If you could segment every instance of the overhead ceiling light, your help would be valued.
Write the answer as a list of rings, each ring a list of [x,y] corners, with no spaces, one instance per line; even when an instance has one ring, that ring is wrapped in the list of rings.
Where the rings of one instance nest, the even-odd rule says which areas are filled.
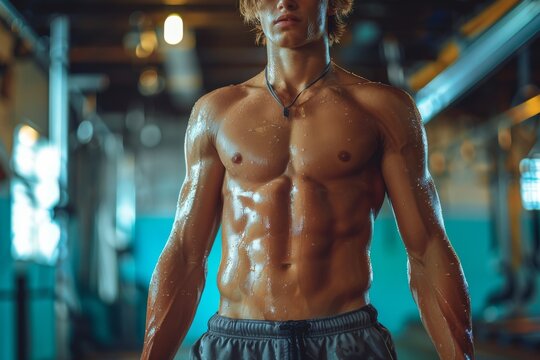
[[[183,38],[183,21],[181,17],[177,14],[172,14],[167,17],[164,23],[164,39],[167,43],[171,45],[175,45],[181,42]]]

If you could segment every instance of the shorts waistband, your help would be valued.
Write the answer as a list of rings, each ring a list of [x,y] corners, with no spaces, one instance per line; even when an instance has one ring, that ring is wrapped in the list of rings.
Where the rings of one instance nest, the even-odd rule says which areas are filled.
[[[217,313],[212,316],[208,322],[208,326],[209,332],[227,336],[250,337],[290,337],[292,334],[297,335],[300,333],[307,336],[321,336],[339,332],[347,331],[370,326],[377,322],[378,312],[370,303],[359,309],[329,317],[317,318],[302,320],[275,321],[265,320],[239,319],[230,318],[222,316]]]

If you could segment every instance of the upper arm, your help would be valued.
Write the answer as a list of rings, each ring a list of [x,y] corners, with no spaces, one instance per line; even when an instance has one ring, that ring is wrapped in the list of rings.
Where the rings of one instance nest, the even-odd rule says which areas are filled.
[[[211,102],[206,95],[196,103],[191,114],[186,132],[184,145],[185,153],[186,175],[179,194],[177,207],[173,229],[171,236],[175,243],[181,244],[182,253],[185,261],[199,263],[206,258],[210,250],[220,222],[222,205],[221,194],[221,188],[224,176],[224,167],[218,155],[215,144],[216,121]]]
[[[382,149],[381,168],[386,190],[394,212],[402,238],[410,255],[416,258],[421,258],[430,242],[434,241],[447,240],[444,228],[438,196],[432,179],[427,166],[427,141],[424,127],[419,113],[412,98],[406,93],[394,88],[386,88],[386,95],[383,99],[384,104],[381,108],[378,118],[381,133]]]

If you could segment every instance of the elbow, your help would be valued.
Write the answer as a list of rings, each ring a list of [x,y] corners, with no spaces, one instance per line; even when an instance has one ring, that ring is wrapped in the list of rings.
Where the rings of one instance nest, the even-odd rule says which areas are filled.
[[[178,265],[185,269],[186,268],[190,268],[205,267],[209,253],[209,250],[201,244],[204,242],[199,239],[203,238],[197,234],[190,234],[185,231],[176,230],[171,235],[161,255],[160,261],[164,261]]]
[[[209,253],[203,249],[200,249],[196,247],[191,247],[185,246],[182,251],[181,260],[182,258],[182,265],[187,268],[206,268],[207,261]]]
[[[430,245],[436,240],[426,235],[418,235],[405,242],[407,255],[410,266],[416,265],[420,266],[424,266],[426,258]]]
[[[409,261],[419,265],[425,265],[430,260],[441,255],[441,253],[449,253],[454,254],[454,251],[444,230],[442,230],[435,233],[422,232],[422,234],[418,234],[408,241],[405,241],[407,254]]]

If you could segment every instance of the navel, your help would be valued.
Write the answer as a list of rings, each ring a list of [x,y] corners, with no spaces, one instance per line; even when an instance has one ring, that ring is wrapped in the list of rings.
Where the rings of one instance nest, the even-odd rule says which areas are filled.
[[[242,155],[238,152],[234,154],[231,160],[232,160],[232,162],[236,164],[240,164],[242,161]]]
[[[341,161],[348,162],[351,158],[351,154],[349,152],[345,151],[340,151],[338,155],[338,157]]]
[[[290,268],[292,264],[290,263],[282,263],[281,265],[281,269],[286,270]]]

